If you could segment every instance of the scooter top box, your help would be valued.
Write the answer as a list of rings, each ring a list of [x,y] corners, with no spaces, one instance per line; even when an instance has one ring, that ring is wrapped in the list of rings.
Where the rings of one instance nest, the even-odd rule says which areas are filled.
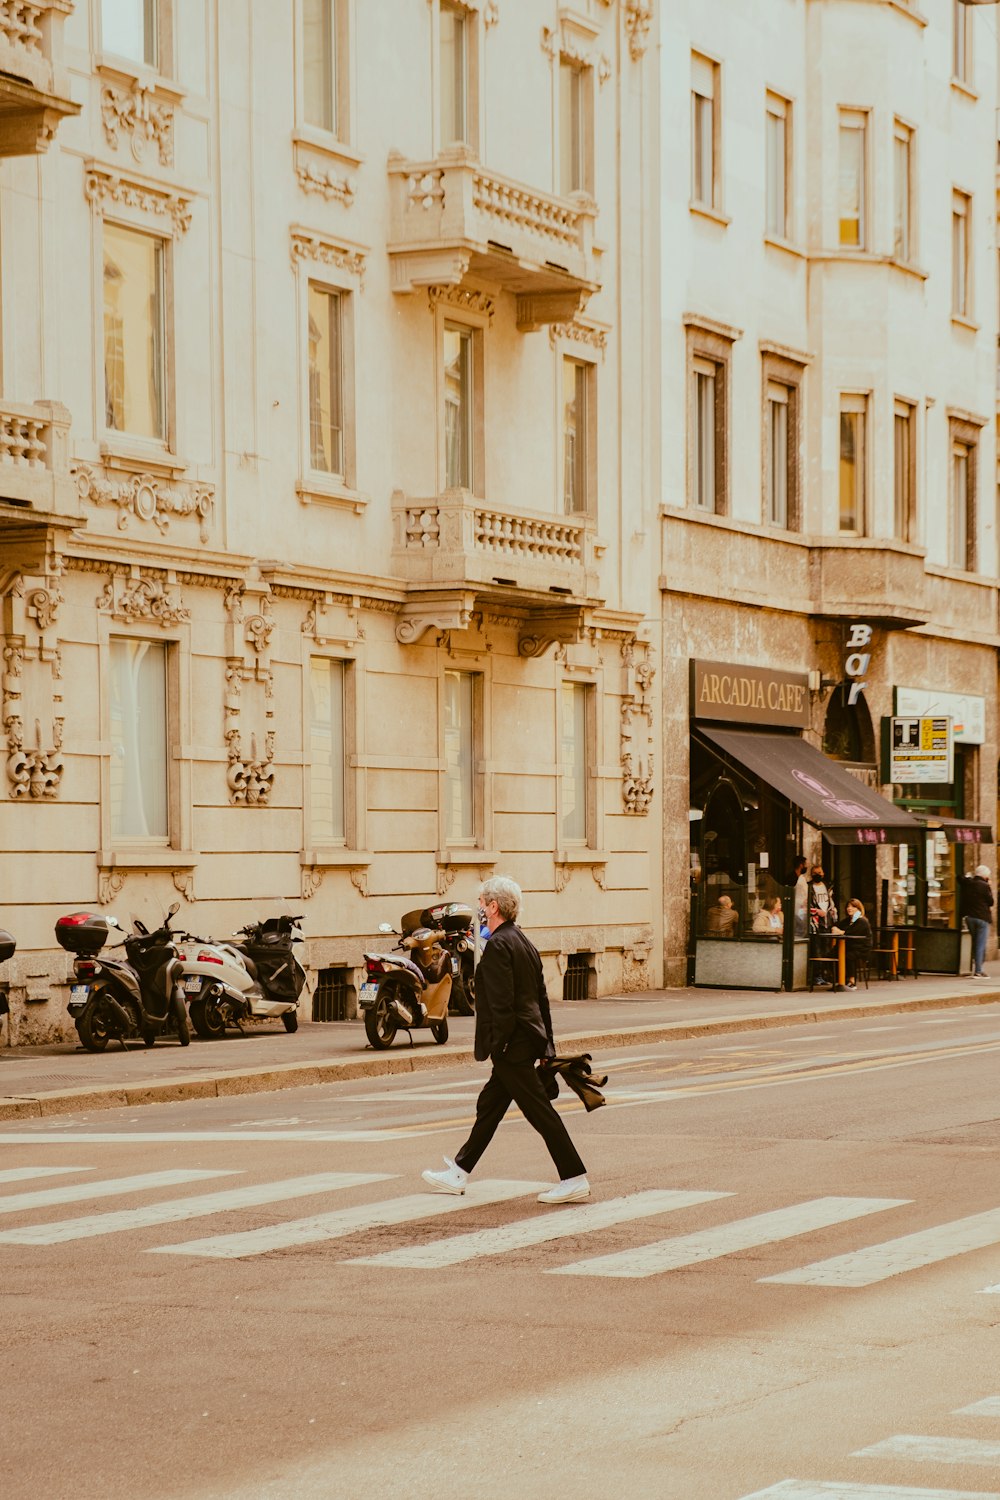
[[[450,934],[466,930],[472,925],[475,913],[471,907],[463,903],[451,902],[449,903],[437,903],[423,910],[420,916],[421,924],[433,927],[440,927]]]
[[[16,950],[16,942],[11,933],[4,929],[0,929],[0,962],[4,962],[10,958]]]
[[[92,955],[100,951],[108,939],[110,928],[107,919],[102,916],[86,912],[80,912],[60,917],[55,926],[55,936],[63,950],[76,954]]]

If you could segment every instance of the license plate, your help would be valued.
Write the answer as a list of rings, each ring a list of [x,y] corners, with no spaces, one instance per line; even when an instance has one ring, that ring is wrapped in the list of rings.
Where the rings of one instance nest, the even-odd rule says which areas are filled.
[[[200,976],[196,975],[186,976],[184,982],[184,988],[187,993],[196,993],[200,992],[202,981]]]
[[[365,983],[361,988],[359,999],[360,1008],[365,1009],[373,1008],[375,1004],[378,987],[378,983]]]
[[[68,1005],[68,1010],[72,1013],[80,1012],[85,1008],[89,994],[89,986],[83,985],[76,985],[71,987]]]

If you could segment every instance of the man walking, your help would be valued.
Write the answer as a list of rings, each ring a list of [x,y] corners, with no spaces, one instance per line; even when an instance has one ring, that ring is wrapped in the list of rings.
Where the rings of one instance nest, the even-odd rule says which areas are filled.
[[[984,967],[985,953],[994,900],[989,883],[990,868],[979,864],[972,875],[963,881],[962,905],[965,921],[972,938],[972,977],[986,978]]]
[[[475,1122],[468,1139],[442,1171],[425,1170],[421,1175],[436,1191],[464,1195],[469,1176],[493,1137],[511,1103],[515,1101],[527,1121],[540,1133],[559,1173],[559,1182],[539,1195],[539,1203],[558,1204],[582,1201],[591,1195],[586,1170],[559,1115],[541,1084],[535,1065],[542,1056],[555,1056],[550,1010],[539,953],[516,923],[521,904],[521,888],[508,877],[498,876],[485,881],[479,897],[491,935],[476,973],[475,1059],[492,1061],[493,1070],[478,1098]]]

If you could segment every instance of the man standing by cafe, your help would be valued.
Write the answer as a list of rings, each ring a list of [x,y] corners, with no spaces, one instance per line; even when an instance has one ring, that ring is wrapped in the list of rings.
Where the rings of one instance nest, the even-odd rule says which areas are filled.
[[[978,865],[972,876],[964,878],[962,886],[962,910],[966,925],[972,937],[972,972],[970,977],[986,978],[984,967],[985,954],[994,903],[994,898],[989,882],[991,870],[986,865]]]

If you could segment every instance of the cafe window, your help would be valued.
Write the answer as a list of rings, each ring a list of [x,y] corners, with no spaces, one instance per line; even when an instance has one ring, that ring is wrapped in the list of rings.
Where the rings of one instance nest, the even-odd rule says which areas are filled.
[[[865,534],[866,512],[867,431],[868,400],[866,396],[846,394],[840,399],[839,454],[839,499],[838,528],[841,533],[861,535]]]

